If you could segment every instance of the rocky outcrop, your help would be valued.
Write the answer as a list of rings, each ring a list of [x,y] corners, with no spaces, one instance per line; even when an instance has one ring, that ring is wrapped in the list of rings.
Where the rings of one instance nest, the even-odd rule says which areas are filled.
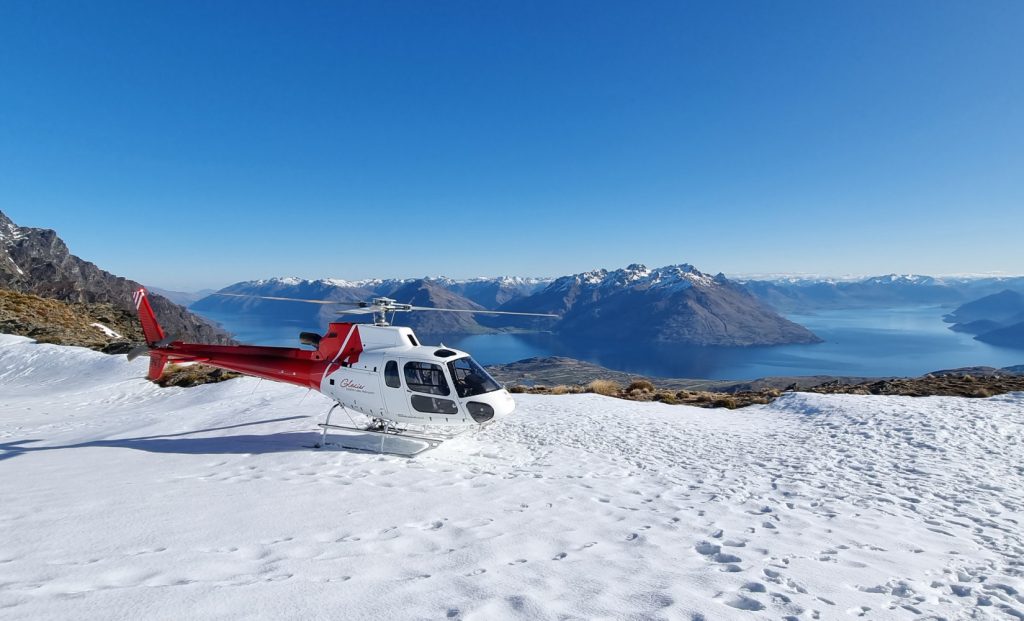
[[[0,289],[0,333],[25,336],[44,343],[79,346],[109,353],[126,353],[131,347],[131,343],[144,340],[140,326],[134,314],[106,303],[70,303],[12,291]]]
[[[107,303],[117,309],[134,313],[131,294],[141,285],[137,282],[114,275],[72,254],[54,230],[18,226],[0,211],[0,288],[72,303]],[[230,335],[160,295],[151,293],[150,302],[166,332],[183,340],[216,343],[230,342]]]

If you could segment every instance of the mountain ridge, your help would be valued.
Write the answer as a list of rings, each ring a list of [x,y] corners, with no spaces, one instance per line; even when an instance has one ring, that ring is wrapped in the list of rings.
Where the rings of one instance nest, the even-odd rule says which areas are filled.
[[[18,226],[0,210],[0,288],[66,302],[87,304],[108,303],[121,310],[133,313],[132,293],[141,286],[138,282],[112,274],[73,254],[55,230]],[[193,314],[183,307],[156,293],[149,293],[150,302],[167,332],[179,338],[203,342],[226,343],[231,341],[230,335],[207,321]]]

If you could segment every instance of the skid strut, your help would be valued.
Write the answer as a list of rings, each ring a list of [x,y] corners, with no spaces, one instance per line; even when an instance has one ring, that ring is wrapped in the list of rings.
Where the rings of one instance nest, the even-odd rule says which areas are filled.
[[[344,448],[386,454],[384,453],[410,457],[427,450],[438,447],[443,441],[455,436],[433,436],[428,434],[410,433],[405,429],[398,427],[395,422],[381,418],[374,418],[369,426],[357,426],[347,409],[340,403],[336,403],[329,409],[324,423],[318,425],[322,430],[320,442],[313,448],[322,448],[332,444]],[[363,442],[336,443],[327,441],[328,432],[333,429],[346,432],[356,436],[346,435],[351,440],[360,438]],[[349,415],[352,426],[331,424],[331,417],[338,406]],[[365,441],[368,437],[380,436],[380,443],[371,444]]]

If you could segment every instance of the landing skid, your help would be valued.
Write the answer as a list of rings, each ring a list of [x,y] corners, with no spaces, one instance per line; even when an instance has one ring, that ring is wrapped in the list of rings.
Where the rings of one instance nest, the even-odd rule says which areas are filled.
[[[460,434],[438,436],[422,433],[411,433],[406,429],[398,427],[391,421],[375,418],[369,426],[363,427],[355,425],[339,425],[330,423],[331,416],[336,408],[340,407],[345,410],[344,406],[336,403],[328,413],[325,422],[318,425],[322,430],[321,441],[313,448],[336,447],[377,453],[411,457],[440,446],[442,442]],[[331,434],[333,438],[341,441],[328,441],[328,431],[342,432]]]

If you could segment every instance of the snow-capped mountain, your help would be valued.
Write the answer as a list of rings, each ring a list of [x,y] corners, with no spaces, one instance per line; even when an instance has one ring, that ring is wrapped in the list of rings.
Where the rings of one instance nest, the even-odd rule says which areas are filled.
[[[652,269],[640,264],[632,264],[625,268],[610,271],[601,269],[558,278],[536,294],[503,305],[500,310],[557,314],[563,318],[551,328],[564,336],[575,338],[594,338],[613,341],[666,342],[705,346],[743,346],[817,342],[817,337],[804,328],[781,317],[747,292],[745,288],[720,274],[712,276],[688,264],[675,265]]]
[[[756,296],[780,311],[791,312],[851,308],[887,308],[918,305],[954,305],[1007,289],[1024,291],[1024,276],[951,276],[935,277],[926,275],[894,274],[852,279],[845,278],[787,277],[742,280],[743,284]]]
[[[544,278],[509,276],[502,276],[494,278],[481,277],[464,280],[438,279],[430,279],[436,282],[442,282],[444,287],[486,308],[492,309],[516,299],[531,295],[551,282],[552,278]]]

